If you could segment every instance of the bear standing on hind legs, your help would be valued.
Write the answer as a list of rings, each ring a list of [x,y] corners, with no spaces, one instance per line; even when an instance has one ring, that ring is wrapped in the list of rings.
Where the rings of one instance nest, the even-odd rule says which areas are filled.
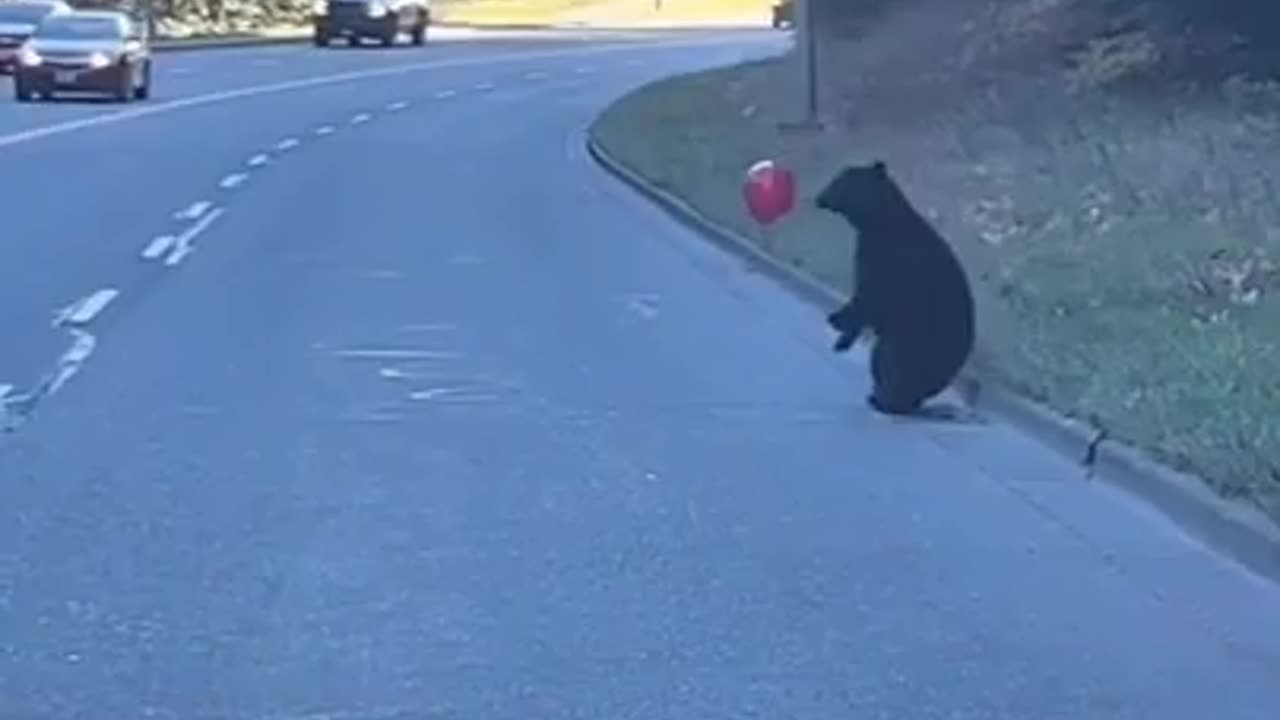
[[[873,391],[866,401],[883,414],[908,415],[919,412],[924,402],[948,388],[972,353],[975,336],[975,310],[971,289],[960,262],[940,234],[912,206],[881,160],[870,165],[845,167],[817,196],[816,207],[841,215],[856,229],[858,237],[854,260],[855,294],[844,306],[828,315],[828,324],[839,333],[833,349],[845,353],[866,329],[876,336],[871,356]]]

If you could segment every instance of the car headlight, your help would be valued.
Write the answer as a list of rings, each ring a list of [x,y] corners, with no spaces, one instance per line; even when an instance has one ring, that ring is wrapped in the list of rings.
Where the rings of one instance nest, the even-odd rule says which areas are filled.
[[[112,58],[104,52],[94,52],[89,57],[89,65],[93,68],[104,68],[111,64]]]
[[[23,46],[18,53],[18,59],[21,64],[25,66],[39,66],[42,62],[42,58],[36,51],[28,46]]]
[[[387,15],[388,9],[383,3],[376,1],[370,3],[368,7],[368,13],[371,18],[379,18]]]

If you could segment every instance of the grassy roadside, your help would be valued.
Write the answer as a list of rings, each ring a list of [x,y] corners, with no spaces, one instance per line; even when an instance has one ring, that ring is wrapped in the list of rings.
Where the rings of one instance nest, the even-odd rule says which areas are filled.
[[[1017,389],[1071,416],[1091,420],[1167,462],[1206,478],[1219,493],[1258,506],[1280,521],[1280,200],[1271,175],[1280,160],[1280,86],[1236,76],[1188,83],[1169,82],[1174,48],[1155,32],[1119,29],[1096,9],[1103,0],[1032,0],[994,5],[955,0],[949,3],[918,2],[860,27],[856,37],[828,37],[820,48],[828,80],[822,89],[829,127],[819,134],[780,131],[794,104],[793,69],[783,61],[766,61],[660,82],[622,99],[599,118],[594,135],[615,157],[768,250],[837,287],[849,288],[851,239],[845,227],[806,206],[773,231],[762,232],[743,213],[739,189],[743,170],[761,157],[778,158],[795,168],[810,193],[844,162],[882,157],[960,251],[977,286],[981,331],[978,365]]]
[[[769,0],[663,0],[655,5],[655,0],[447,0],[437,4],[435,11],[442,21],[480,25],[540,25],[571,24],[608,27],[682,26],[719,24],[723,22],[752,22],[762,25],[768,17]]]

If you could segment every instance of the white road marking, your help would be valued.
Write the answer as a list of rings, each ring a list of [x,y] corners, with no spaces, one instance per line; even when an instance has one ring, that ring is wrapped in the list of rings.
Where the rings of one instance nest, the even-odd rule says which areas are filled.
[[[142,257],[147,260],[155,260],[167,253],[176,241],[176,237],[169,235],[163,235],[155,238],[145,247],[142,253]]]
[[[356,359],[409,360],[454,359],[458,357],[457,353],[418,350],[380,349],[356,349],[336,351],[336,355],[343,358]]]
[[[541,80],[547,78],[547,74],[543,72],[533,71],[534,72],[529,72],[524,75],[524,78],[528,80]]]
[[[393,112],[400,111],[406,109],[410,104],[406,101],[396,101],[398,102],[393,102],[387,105],[386,109]]]
[[[249,176],[243,173],[234,173],[226,176],[219,182],[219,187],[223,189],[232,189],[242,184],[247,180]]]
[[[170,267],[175,266],[181,262],[194,251],[193,242],[196,237],[202,233],[225,212],[225,208],[215,208],[180,235],[175,238],[172,244],[172,252],[165,261],[165,265]]]
[[[319,136],[323,136],[331,134],[335,131],[335,127],[326,125],[315,129],[315,134]]]
[[[367,113],[360,113],[353,116],[350,120],[351,124],[361,124],[370,120],[372,116]]]
[[[446,99],[454,97],[456,94],[456,92],[452,90],[443,90],[436,93],[435,96],[438,99]]]
[[[269,159],[266,154],[257,154],[247,159],[247,165],[250,167],[260,167],[266,165]]]
[[[300,142],[297,138],[286,138],[275,145],[275,149],[279,151],[288,151],[299,146]]]
[[[56,313],[53,326],[58,327],[66,325],[85,325],[89,323],[99,314],[119,295],[119,291],[113,288],[102,288],[87,296],[80,299]]]
[[[488,82],[483,82],[481,83],[477,83],[474,87],[475,90],[483,92],[490,91],[495,89],[495,84]]]
[[[58,369],[47,385],[47,393],[52,394],[57,392],[77,373],[92,354],[96,347],[96,340],[94,336],[82,330],[71,329],[73,338],[72,346],[58,359]]]
[[[195,220],[201,217],[212,206],[211,202],[201,200],[194,203],[173,215],[175,220]]]
[[[745,42],[741,40],[719,38],[699,40],[669,40],[640,43],[620,42],[616,44],[506,53],[487,56],[418,62],[304,78],[203,94],[41,126],[0,136],[0,148],[57,135],[134,120],[190,108],[223,103],[246,98],[282,93],[323,86],[444,68],[474,67],[533,60],[581,56],[593,56],[653,50],[731,46],[750,44],[782,50],[787,46],[777,40]]]
[[[423,323],[419,324],[411,324],[402,326],[401,329],[407,332],[431,332],[452,331],[456,329],[455,324],[445,323]]]
[[[11,394],[14,389],[14,386],[10,384],[0,384],[0,409],[6,404],[6,398]]]

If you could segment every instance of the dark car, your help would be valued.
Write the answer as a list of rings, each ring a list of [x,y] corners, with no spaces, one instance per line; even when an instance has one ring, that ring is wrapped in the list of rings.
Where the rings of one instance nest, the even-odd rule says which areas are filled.
[[[0,1],[0,73],[7,74],[12,72],[18,50],[44,18],[51,14],[70,12],[72,7],[59,0],[28,0],[17,2]]]
[[[75,11],[65,14],[51,15],[41,22],[31,36],[19,49],[14,76],[15,99],[25,102],[38,95],[47,99],[60,91],[105,93],[122,102],[149,97],[151,84],[151,59],[149,43],[144,24],[136,22],[124,13],[113,11]]]
[[[414,45],[422,45],[425,41],[427,29],[431,22],[430,0],[318,0],[313,13],[314,40],[315,46],[327,46],[333,38],[344,37],[350,45],[357,45],[365,38],[377,39],[385,46],[393,45],[402,32],[408,34]]]
[[[790,27],[794,25],[794,0],[776,0],[772,7],[772,26],[778,29]]]

